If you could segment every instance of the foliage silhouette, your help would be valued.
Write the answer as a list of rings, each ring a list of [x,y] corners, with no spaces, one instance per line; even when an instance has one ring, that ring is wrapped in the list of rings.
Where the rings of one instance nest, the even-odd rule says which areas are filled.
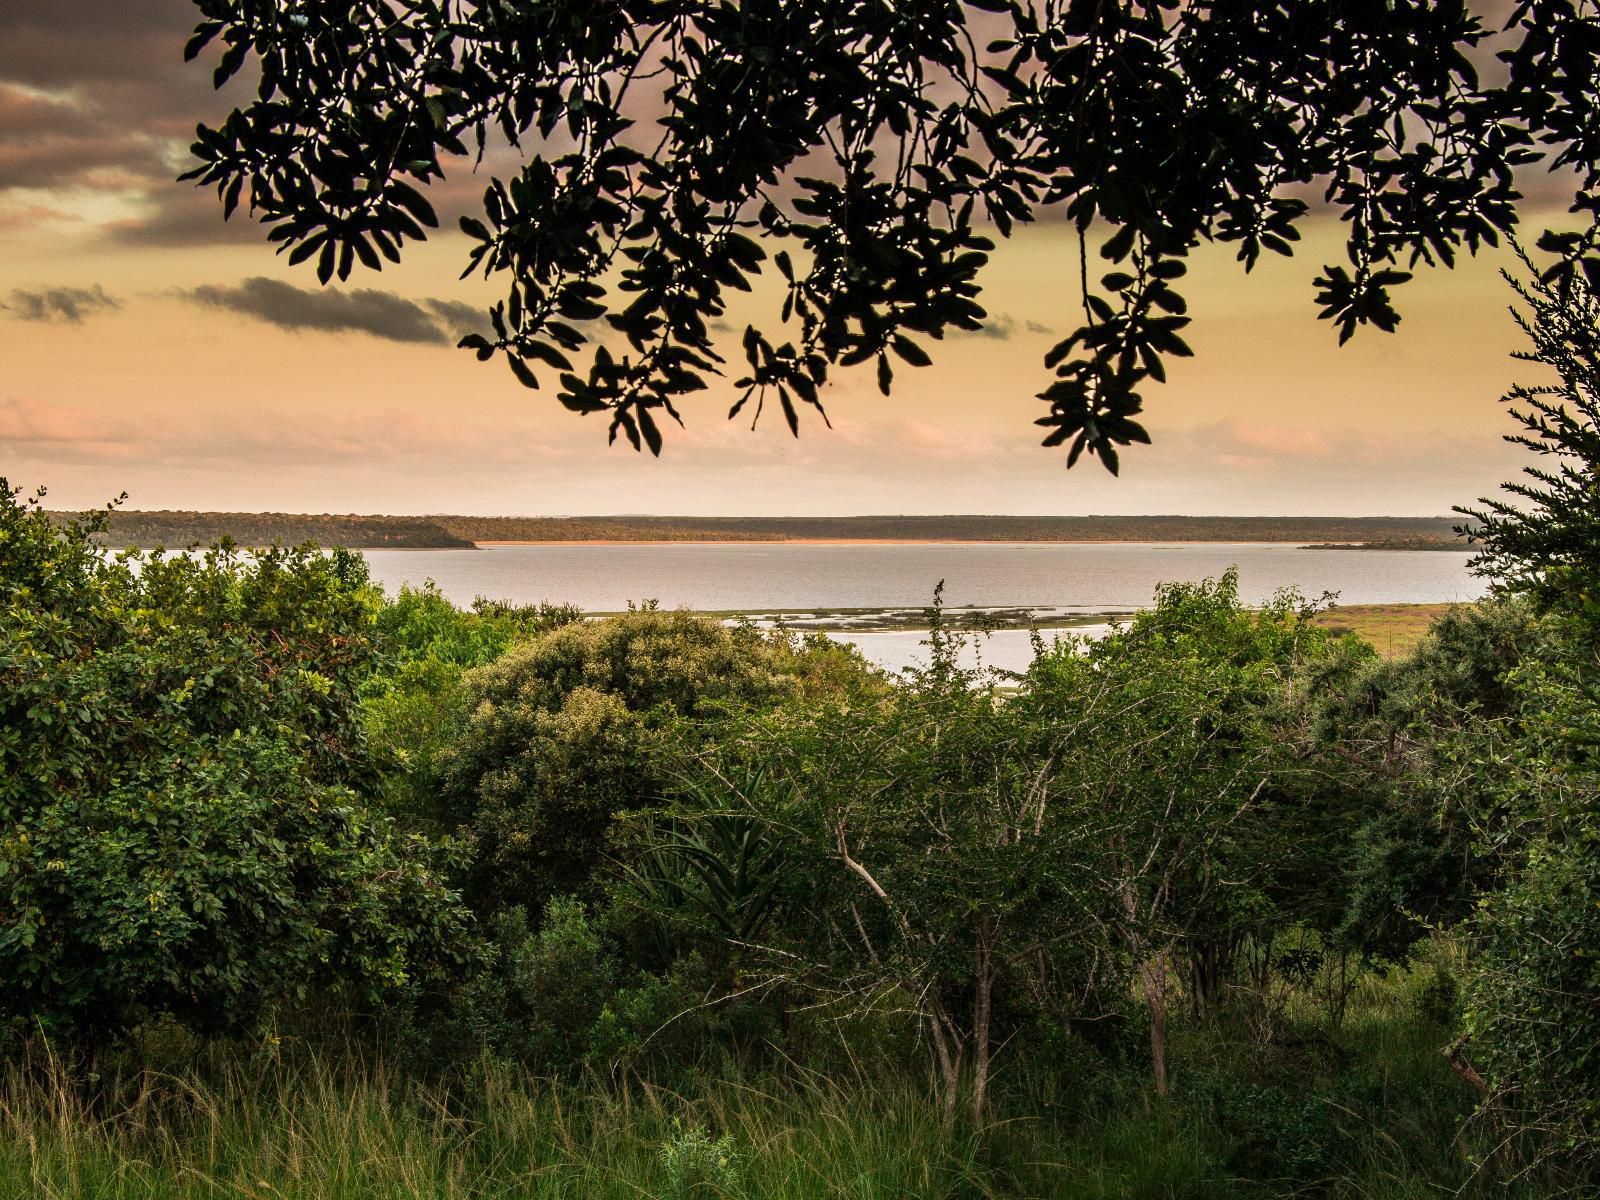
[[[1324,266],[1315,303],[1346,341],[1360,324],[1395,329],[1394,290],[1417,264],[1448,266],[1516,225],[1516,169],[1543,159],[1576,173],[1575,211],[1600,216],[1600,104],[1592,90],[1600,16],[1575,0],[1525,0],[1497,36],[1465,0],[1289,0],[1247,5],[1170,0],[890,3],[880,0],[621,1],[604,5],[463,0],[364,0],[335,7],[309,1],[195,0],[203,16],[185,56],[219,46],[218,86],[250,64],[259,69],[258,96],[216,128],[198,128],[192,179],[215,188],[228,215],[244,202],[292,264],[312,260],[323,283],[395,260],[439,220],[424,190],[466,158],[515,150],[521,165],[489,180],[480,215],[460,218],[473,243],[465,272],[505,281],[505,297],[461,344],[485,360],[501,355],[526,386],[550,368],[568,410],[610,414],[610,434],[659,454],[662,417],[726,366],[711,337],[732,291],[747,291],[768,260],[783,279],[782,321],[793,337],[744,330],[737,412],[773,400],[796,433],[801,405],[817,410],[832,367],[872,363],[886,395],[898,366],[928,367],[928,340],[984,326],[978,278],[998,235],[1039,217],[1069,220],[1079,235],[1083,322],[1046,356],[1044,444],[1092,454],[1115,473],[1119,446],[1150,440],[1138,420],[1146,381],[1164,381],[1168,359],[1186,355],[1187,303],[1175,288],[1198,244],[1232,243],[1247,272],[1265,252],[1288,255],[1316,196],[1348,224],[1348,264]],[[1546,238],[1558,272],[1600,276],[1600,225]],[[1484,83],[1477,68],[1498,53],[1504,82]],[[1090,233],[1110,268],[1091,285]]]

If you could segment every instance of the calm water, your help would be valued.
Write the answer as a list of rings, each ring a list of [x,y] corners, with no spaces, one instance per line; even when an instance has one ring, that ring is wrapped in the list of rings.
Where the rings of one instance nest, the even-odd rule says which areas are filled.
[[[500,546],[467,551],[364,551],[374,578],[391,590],[432,579],[452,601],[466,605],[479,595],[518,602],[574,603],[589,611],[618,611],[633,601],[655,600],[663,607],[750,611],[922,606],[929,603],[935,584],[943,578],[948,606],[1056,608],[1068,612],[1136,609],[1149,603],[1157,583],[1215,577],[1232,565],[1238,567],[1241,596],[1248,603],[1261,603],[1282,587],[1296,586],[1308,597],[1335,590],[1342,604],[1470,601],[1484,594],[1483,584],[1468,573],[1469,554],[1453,552],[1303,550],[1291,545],[1235,544],[773,544],[693,544]],[[919,654],[920,633],[841,634],[885,666],[900,667]],[[983,654],[991,664],[1017,670],[1028,662],[1027,632],[1010,630],[987,638]]]
[[[1477,598],[1484,589],[1467,571],[1468,554],[1451,552],[1303,550],[1289,545],[1237,544],[783,544],[504,545],[461,551],[364,551],[375,578],[391,589],[432,578],[451,600],[465,605],[480,595],[519,602],[574,603],[588,611],[619,611],[631,601],[656,600],[663,607],[753,611],[776,609],[925,606],[942,577],[947,605],[1059,607],[1088,611],[1143,608],[1159,582],[1213,577],[1237,564],[1243,600],[1255,604],[1291,584],[1312,597],[1325,590],[1340,591],[1342,603],[1439,602]]]

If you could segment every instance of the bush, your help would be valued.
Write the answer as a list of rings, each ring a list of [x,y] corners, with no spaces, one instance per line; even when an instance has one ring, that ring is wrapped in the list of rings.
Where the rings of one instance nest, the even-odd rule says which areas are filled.
[[[321,987],[360,1005],[435,981],[434,972],[471,955],[466,915],[424,843],[398,834],[354,790],[370,776],[356,695],[372,660],[369,627],[375,600],[358,557],[303,548],[241,555],[224,545],[203,556],[107,557],[92,544],[96,522],[54,524],[0,479],[0,978],[0,1023],[100,1041],[164,1013],[206,1030],[246,1027],[276,1002]]]
[[[687,1200],[703,1196],[736,1197],[743,1194],[740,1156],[730,1135],[725,1134],[714,1139],[700,1126],[679,1130],[659,1153],[666,1180],[665,1195],[673,1200]]]
[[[582,618],[576,607],[543,604],[518,606],[478,599],[469,612],[456,608],[429,582],[419,589],[406,585],[377,611],[372,631],[381,659],[381,669],[368,676],[362,690],[365,726],[381,773],[385,807],[413,826],[431,832],[438,827],[436,762],[449,737],[453,699],[467,670],[491,663],[517,643]]]
[[[618,966],[594,924],[576,899],[561,897],[549,903],[537,932],[529,928],[525,910],[513,907],[494,918],[489,964],[472,988],[469,1012],[476,1015],[479,1034],[495,1051],[539,1070],[560,1071],[579,1065],[588,1047],[591,1029],[611,995]]]
[[[1522,305],[1516,316],[1532,346],[1519,357],[1553,371],[1553,382],[1513,388],[1504,399],[1521,432],[1509,438],[1535,454],[1519,481],[1504,485],[1504,498],[1481,500],[1469,532],[1484,548],[1474,567],[1501,590],[1521,592],[1554,617],[1564,645],[1548,641],[1520,664],[1503,663],[1500,678],[1521,709],[1519,737],[1496,761],[1503,785],[1477,812],[1478,852],[1497,865],[1499,887],[1480,903],[1470,924],[1477,954],[1466,983],[1466,1026],[1492,1092],[1489,1110],[1532,1150],[1567,1163],[1591,1185],[1600,1166],[1600,778],[1600,508],[1596,504],[1600,467],[1600,275],[1560,262],[1540,274],[1524,255],[1532,279],[1511,283]]]
[[[1600,694],[1588,630],[1572,627],[1573,646],[1546,659],[1526,662],[1510,677],[1524,697],[1524,729],[1504,767],[1504,788],[1478,817],[1484,853],[1499,861],[1498,887],[1481,899],[1466,927],[1473,951],[1463,990],[1469,1054],[1489,1084],[1493,1119],[1510,1124],[1529,1154],[1548,1156],[1584,1174],[1600,1168],[1600,941]]]
[[[819,641],[800,644],[747,627],[731,628],[695,614],[647,609],[600,621],[566,625],[517,648],[465,678],[451,741],[438,755],[442,813],[472,837],[476,853],[468,894],[484,912],[523,904],[534,913],[555,894],[598,895],[593,876],[605,856],[608,830],[616,814],[656,804],[667,789],[676,761],[704,735],[696,721],[727,704],[759,705],[812,691],[871,686],[873,676],[854,653]]]

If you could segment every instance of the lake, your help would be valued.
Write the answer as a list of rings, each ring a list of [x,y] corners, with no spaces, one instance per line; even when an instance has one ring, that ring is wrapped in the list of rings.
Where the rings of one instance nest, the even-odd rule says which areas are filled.
[[[1290,585],[1310,597],[1338,591],[1340,603],[1436,603],[1477,599],[1487,590],[1468,570],[1469,553],[1308,549],[1278,544],[939,543],[895,544],[614,543],[489,546],[478,550],[364,550],[374,579],[390,590],[432,579],[449,599],[464,606],[480,595],[520,603],[573,603],[590,612],[620,611],[631,602],[654,600],[663,607],[752,612],[923,606],[930,602],[935,584],[943,578],[947,606],[1050,608],[1063,614],[1134,610],[1148,605],[1159,582],[1203,580],[1236,565],[1243,601],[1258,604]],[[896,670],[920,655],[920,632],[836,634],[860,646],[870,659]],[[1011,630],[991,634],[981,649],[986,662],[1008,669],[1023,669],[1030,655],[1027,631]]]

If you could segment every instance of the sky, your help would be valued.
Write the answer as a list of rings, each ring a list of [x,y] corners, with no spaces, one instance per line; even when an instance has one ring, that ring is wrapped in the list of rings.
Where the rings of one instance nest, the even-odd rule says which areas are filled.
[[[567,414],[550,393],[524,390],[499,361],[483,365],[453,344],[497,293],[492,285],[459,281],[466,239],[450,232],[408,252],[404,264],[322,290],[309,266],[288,268],[243,214],[224,224],[214,193],[178,183],[196,122],[217,120],[246,95],[212,92],[208,67],[180,60],[196,10],[185,0],[7,0],[0,4],[0,472],[15,486],[47,486],[50,507],[93,508],[126,491],[128,508],[369,513],[799,515],[870,513],[1112,513],[1434,515],[1493,491],[1523,465],[1498,398],[1531,368],[1510,358],[1523,342],[1509,312],[1503,255],[1467,260],[1453,272],[1424,271],[1396,295],[1403,318],[1397,335],[1366,329],[1342,349],[1311,303],[1320,265],[1344,260],[1337,222],[1311,221],[1295,259],[1265,262],[1247,279],[1226,246],[1197,251],[1187,284],[1194,358],[1172,364],[1167,385],[1146,388],[1146,421],[1155,445],[1125,451],[1120,478],[1038,446],[1045,351],[1076,324],[1077,241],[1059,224],[1027,226],[998,249],[983,280],[990,328],[932,345],[934,367],[899,370],[893,397],[879,396],[870,370],[840,373],[823,396],[834,428],[803,418],[798,441],[779,420],[727,422],[731,383],[690,399],[659,460],[607,442],[606,418]],[[730,358],[746,320],[777,324],[775,288],[728,314]],[[482,191],[483,179],[452,172],[445,208]]]

